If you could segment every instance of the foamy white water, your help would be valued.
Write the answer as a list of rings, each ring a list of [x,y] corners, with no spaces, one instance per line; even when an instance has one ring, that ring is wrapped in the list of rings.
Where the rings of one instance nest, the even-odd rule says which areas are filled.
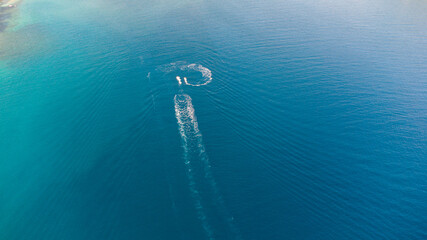
[[[213,237],[213,233],[202,204],[202,197],[196,187],[197,182],[192,167],[192,161],[199,161],[198,163],[202,165],[204,178],[209,184],[214,197],[213,202],[219,210],[219,214],[223,217],[226,224],[230,231],[234,234],[236,239],[240,239],[240,235],[234,225],[232,216],[228,213],[214,177],[213,176],[208,156],[205,149],[201,132],[200,132],[191,97],[186,94],[177,94],[174,98],[176,116],[183,145],[184,153],[184,159],[187,170],[187,174],[189,181],[189,186],[195,201],[196,208],[199,217],[207,234],[210,238]]]
[[[191,99],[188,95],[184,94],[175,95],[174,99],[175,107],[175,112],[180,134],[182,141],[184,153],[183,155],[185,163],[187,175],[189,182],[189,186],[195,205],[198,217],[201,221],[203,227],[206,234],[209,239],[214,239],[213,231],[208,221],[207,216],[202,203],[202,198],[197,187],[192,165],[192,160],[194,160],[190,157],[190,153],[192,146],[192,141],[198,132],[197,122],[195,122],[194,109],[192,104]]]

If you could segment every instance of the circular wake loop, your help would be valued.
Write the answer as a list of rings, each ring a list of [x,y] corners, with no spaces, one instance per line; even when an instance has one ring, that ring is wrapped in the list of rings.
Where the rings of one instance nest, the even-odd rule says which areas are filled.
[[[199,86],[203,86],[209,84],[212,80],[212,74],[211,70],[199,64],[194,63],[190,64],[183,62],[177,62],[168,64],[158,67],[156,70],[166,73],[171,73],[173,72],[177,74],[176,78],[179,85]]]

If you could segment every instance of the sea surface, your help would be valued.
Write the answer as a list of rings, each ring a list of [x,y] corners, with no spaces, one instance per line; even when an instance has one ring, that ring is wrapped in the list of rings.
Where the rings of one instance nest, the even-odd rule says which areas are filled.
[[[0,240],[161,240],[165,239],[318,240],[379,240],[427,240],[427,2],[419,0],[215,0],[124,0],[23,0],[18,5],[0,34]]]

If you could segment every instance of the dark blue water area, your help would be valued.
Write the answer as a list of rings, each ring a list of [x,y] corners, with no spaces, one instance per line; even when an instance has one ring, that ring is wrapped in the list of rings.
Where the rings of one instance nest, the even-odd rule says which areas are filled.
[[[118,6],[110,1],[93,1],[96,7],[63,1],[46,5],[34,4],[34,16],[44,16],[34,25],[46,40],[37,50],[12,54],[5,61],[8,71],[0,83],[0,239],[336,239],[425,239],[427,235],[427,156],[427,22],[422,10],[427,6],[418,2],[352,1],[336,3],[332,1],[266,1],[240,1],[155,2],[129,1]],[[170,66],[187,66],[192,63],[208,68],[212,74],[212,82],[202,86],[179,85],[176,76],[187,76],[190,81],[206,81],[200,72]],[[174,102],[177,95],[190,97],[192,101]]]

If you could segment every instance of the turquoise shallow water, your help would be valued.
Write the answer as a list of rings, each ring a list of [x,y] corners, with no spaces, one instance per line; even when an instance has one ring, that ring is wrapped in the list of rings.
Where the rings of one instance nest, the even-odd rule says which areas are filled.
[[[421,1],[243,1],[135,1],[118,2],[109,0],[77,1],[25,0],[19,7],[18,23],[0,35],[0,239],[16,240],[39,239],[294,239],[425,239],[427,235],[427,18],[427,4]]]

